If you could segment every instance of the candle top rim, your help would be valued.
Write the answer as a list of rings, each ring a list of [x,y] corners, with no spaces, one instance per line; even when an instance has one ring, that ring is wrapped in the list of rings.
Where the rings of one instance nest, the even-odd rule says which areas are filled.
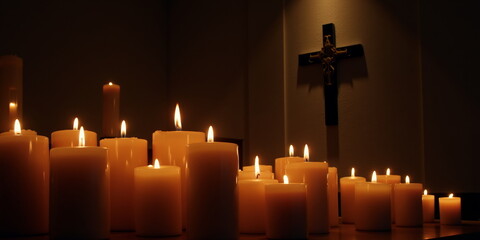
[[[206,133],[201,131],[197,131],[181,130],[155,130],[154,133],[173,133],[177,132],[176,133],[180,132],[185,133],[201,133],[205,134]]]

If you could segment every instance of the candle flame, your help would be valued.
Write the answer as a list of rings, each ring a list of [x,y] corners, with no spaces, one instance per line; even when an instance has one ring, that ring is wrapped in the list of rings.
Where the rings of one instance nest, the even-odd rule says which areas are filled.
[[[371,182],[377,182],[377,176],[376,171],[373,171],[372,175]]]
[[[289,156],[292,157],[294,156],[294,149],[293,145],[290,145],[289,150]]]
[[[287,175],[284,175],[283,178],[284,184],[289,184],[289,180]]]
[[[211,125],[208,130],[207,138],[207,142],[214,142],[214,135],[213,128]]]
[[[176,130],[178,131],[182,130],[181,117],[180,113],[179,104],[177,103],[175,108],[174,121]]]
[[[355,177],[355,170],[353,167],[351,170],[351,176],[352,178]]]
[[[126,123],[124,119],[121,124],[121,135],[122,139],[124,137],[126,137]]]
[[[428,195],[427,189],[424,190],[424,195]]]
[[[80,126],[79,137],[79,146],[84,147],[85,145],[85,135],[83,125],[81,128]]]
[[[151,165],[149,165],[146,167],[152,168],[154,166],[150,164]]]
[[[14,134],[16,135],[20,135],[21,133],[21,127],[20,123],[18,119],[16,119],[14,123]]]
[[[255,175],[257,179],[259,178],[260,174],[260,170],[259,159],[258,154],[255,158],[254,167]]]
[[[390,175],[390,168],[387,168],[386,173],[386,175]]]
[[[11,108],[15,107],[18,105],[14,102],[10,102],[9,105]]]
[[[77,117],[75,117],[73,124],[73,130],[78,130],[79,121]]]
[[[111,82],[109,82],[108,85],[111,86],[114,84]]]
[[[304,157],[305,161],[309,161],[309,149],[307,144],[305,144],[304,151]]]
[[[155,159],[154,164],[154,168],[156,168],[156,169],[160,168],[160,164],[158,159]]]
[[[407,175],[405,179],[405,182],[408,184],[410,184],[410,179],[408,175]]]
[[[449,196],[449,198],[453,198],[453,193],[450,193]]]

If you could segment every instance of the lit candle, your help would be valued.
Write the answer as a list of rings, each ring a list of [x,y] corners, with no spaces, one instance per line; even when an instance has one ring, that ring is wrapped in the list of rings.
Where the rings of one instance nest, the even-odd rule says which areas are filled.
[[[81,127],[79,133],[79,146],[73,147],[64,147],[54,148],[50,150],[50,169],[51,173],[50,190],[50,236],[55,239],[69,239],[73,238],[84,239],[105,239],[109,237],[110,228],[109,171],[107,161],[107,148],[101,147],[85,146],[85,137],[83,127]]]
[[[0,136],[0,236],[18,236],[25,235],[44,234],[48,232],[48,208],[49,200],[48,195],[49,173],[48,138],[43,136],[36,135],[32,130],[29,134],[24,134],[17,119],[13,134],[5,133]]]
[[[406,176],[405,183],[398,183],[394,185],[394,202],[395,222],[396,226],[407,227],[415,227],[422,226],[423,221],[422,212],[423,214],[422,205],[422,193],[423,185],[420,183],[410,183],[409,176]]]
[[[134,168],[147,165],[148,160],[147,143],[146,139],[139,139],[135,137],[126,138],[126,125],[125,121],[122,121],[121,128],[121,138],[107,138],[100,141],[100,146],[108,148],[108,162],[110,169],[110,185],[111,229],[115,231],[121,231],[134,230],[133,207],[133,202]]]
[[[355,209],[354,211],[355,203],[355,182],[366,182],[366,179],[363,177],[359,177],[355,176],[355,170],[353,167],[351,170],[351,176],[347,177],[342,177],[340,180],[341,207],[342,223],[354,223],[355,215]]]
[[[135,230],[137,235],[149,237],[158,237],[178,235],[182,234],[181,206],[180,169],[178,166],[171,166],[160,165],[158,159],[156,159],[153,166],[148,166],[136,167],[134,171],[135,181],[135,190],[134,194],[135,210]]]
[[[355,185],[355,226],[357,230],[376,231],[387,231],[391,230],[391,196],[392,192],[390,184],[377,182],[376,172],[374,171],[372,175],[372,182],[357,182]]]
[[[213,142],[213,130],[210,126],[208,133],[208,142],[198,143],[192,143],[187,146],[187,166],[186,171],[187,177],[186,181],[187,197],[187,229],[188,237],[192,239],[237,239],[238,229],[237,177],[238,167],[238,146],[232,143],[218,142]]]
[[[275,171],[276,177],[279,182],[283,182],[283,177],[285,174],[285,166],[290,163],[300,162],[304,162],[305,160],[304,158],[300,157],[295,157],[294,154],[294,150],[293,145],[290,145],[289,150],[289,156],[287,157],[276,158],[275,161]]]
[[[308,229],[309,233],[329,233],[329,218],[327,184],[328,164],[325,162],[309,162],[309,155],[308,146],[305,144],[304,153],[305,162],[297,163],[290,163],[286,165],[285,172],[291,182],[296,183],[305,183],[307,190],[307,200],[308,222]]]
[[[254,165],[246,166],[243,167],[243,172],[256,172],[256,169],[259,168],[260,172],[265,173],[270,172],[268,173],[272,173],[272,165],[260,165],[259,163],[259,159],[257,155],[254,162]],[[273,174],[272,177],[273,179]]]
[[[54,131],[51,135],[51,142],[52,148],[59,147],[69,147],[78,146],[79,144],[78,140],[79,130],[78,131],[79,122],[78,118],[75,118],[73,124],[73,129],[65,130]],[[97,146],[97,136],[96,132],[84,130],[85,136],[85,146]]]
[[[161,165],[174,165],[179,166],[181,170],[182,206],[182,224],[185,229],[186,213],[186,198],[185,194],[186,178],[186,146],[192,143],[205,142],[205,132],[186,131],[182,131],[182,123],[179,105],[176,104],[174,120],[176,131],[156,131],[153,133],[152,144],[152,155],[154,159],[159,159]]]
[[[238,180],[255,179],[274,179],[274,175],[271,171],[271,167],[269,164],[268,166],[270,166],[270,169],[264,167],[267,165],[260,165],[258,156],[255,157],[254,171],[245,170],[243,171],[239,170],[238,175]],[[263,168],[261,167],[264,166]]]
[[[284,183],[270,184],[265,185],[266,217],[266,237],[272,239],[307,239],[308,232],[307,225],[307,205],[306,186],[302,183],[289,183],[287,175],[284,175]]]
[[[453,193],[446,197],[440,197],[439,200],[440,222],[441,224],[448,225],[460,225],[461,223],[461,198],[459,197],[453,197]]]
[[[259,177],[261,176],[260,167],[257,160],[255,162],[255,175],[259,178],[255,179],[241,180],[238,181],[239,207],[239,229],[240,233],[265,233],[265,184],[278,183],[278,181],[273,179],[260,179]]]
[[[327,188],[328,192],[328,201],[329,219],[329,223],[331,227],[334,227],[338,226],[339,222],[339,218],[338,211],[339,213],[338,204],[338,179],[337,168],[335,167],[328,167],[328,184]]]
[[[423,218],[423,221],[426,222],[434,222],[434,216],[435,200],[435,196],[433,195],[428,195],[427,189],[425,189],[423,194],[422,197]]]
[[[105,137],[116,137],[120,131],[118,124],[119,123],[120,101],[120,86],[111,82],[107,84],[103,85],[103,125],[102,123],[103,135]]]
[[[392,223],[393,223],[395,219],[394,204],[395,199],[394,195],[393,185],[401,182],[401,176],[399,175],[392,175],[390,174],[391,172],[390,168],[387,168],[386,173],[385,175],[379,175],[377,176],[378,182],[382,183],[386,183],[391,184],[392,188],[391,208],[392,210],[391,216],[392,218]]]

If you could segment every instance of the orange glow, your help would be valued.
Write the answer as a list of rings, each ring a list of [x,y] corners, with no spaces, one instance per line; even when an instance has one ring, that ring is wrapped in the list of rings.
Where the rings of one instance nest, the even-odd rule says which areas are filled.
[[[304,155],[305,161],[309,161],[309,149],[307,144],[305,144],[304,151]]]
[[[355,177],[355,170],[353,167],[351,170],[351,176],[352,178]]]
[[[405,179],[405,183],[409,184],[410,183],[410,179],[408,175],[407,175]]]
[[[78,130],[79,121],[77,117],[74,119],[73,126],[73,130]]]
[[[174,117],[174,121],[176,130],[178,131],[182,130],[181,117],[180,113],[179,104],[177,103],[176,105]]]
[[[160,164],[158,159],[155,159],[154,164],[154,168],[159,169],[160,168]]]
[[[390,175],[390,168],[387,168],[386,173],[386,175]]]
[[[83,125],[81,128],[80,126],[79,137],[79,146],[84,147],[85,145],[85,135]]]
[[[292,157],[294,156],[294,149],[293,145],[290,145],[289,150],[289,156]]]
[[[213,128],[211,125],[208,130],[207,138],[207,142],[214,142],[214,135]]]
[[[453,198],[453,194],[452,192],[449,196],[449,198]]]
[[[283,178],[284,184],[289,184],[289,180],[287,175],[284,175]]]
[[[259,159],[258,154],[255,158],[254,168],[255,172],[256,179],[257,178],[258,178],[260,174],[260,170]]]
[[[372,175],[371,182],[377,182],[377,175],[375,170]]]
[[[126,137],[126,123],[124,119],[121,124],[121,137]]]
[[[20,135],[21,133],[21,127],[20,123],[18,119],[16,119],[14,123],[14,134],[16,135]]]
[[[111,86],[114,84],[111,82],[109,82],[108,85]]]

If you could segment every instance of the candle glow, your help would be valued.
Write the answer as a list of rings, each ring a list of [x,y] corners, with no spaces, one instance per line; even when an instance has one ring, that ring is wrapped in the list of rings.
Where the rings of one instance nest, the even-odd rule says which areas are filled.
[[[355,176],[355,170],[353,167],[351,170],[351,177],[354,178]]]
[[[208,130],[207,138],[207,142],[214,142],[214,135],[213,128],[211,125]]]
[[[289,156],[292,157],[294,156],[294,149],[293,145],[290,145],[289,150]]]
[[[287,175],[284,175],[283,178],[284,184],[289,184],[289,180]]]
[[[373,171],[372,175],[371,182],[377,182],[377,176],[376,171]]]
[[[410,179],[408,175],[407,175],[405,179],[406,184],[410,184]]]
[[[21,133],[21,127],[20,123],[18,119],[16,119],[14,125],[14,134],[16,135],[20,135]]]
[[[453,198],[453,193],[450,193],[449,196],[449,198]]]
[[[112,86],[114,84],[111,82],[109,82],[108,85]]]
[[[176,130],[178,131],[182,130],[181,117],[180,113],[179,104],[177,103],[176,105],[174,117],[174,121]]]
[[[309,159],[309,149],[307,144],[305,144],[304,151],[304,157],[305,161],[307,161],[308,163]]]
[[[79,134],[79,145],[80,147],[84,147],[85,145],[85,135],[83,125],[80,129]]]
[[[154,167],[155,169],[159,169],[160,168],[160,164],[158,159],[155,159],[154,163]]]
[[[78,130],[79,121],[77,117],[74,119],[73,126],[73,130]]]
[[[427,189],[424,190],[424,195],[428,195]]]
[[[126,123],[124,119],[121,124],[121,136],[122,138],[126,137]]]
[[[387,168],[386,173],[386,175],[390,175],[390,168]]]
[[[258,179],[260,175],[260,170],[259,159],[258,154],[255,158],[254,169],[256,178]]]

